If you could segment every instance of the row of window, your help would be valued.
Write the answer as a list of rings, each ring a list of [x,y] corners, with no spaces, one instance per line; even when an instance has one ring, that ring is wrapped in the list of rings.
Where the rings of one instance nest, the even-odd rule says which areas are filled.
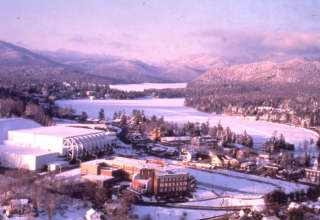
[[[320,172],[316,171],[307,171],[306,174],[307,178],[309,176],[320,176]]]
[[[161,193],[166,192],[173,192],[182,191],[186,191],[187,189],[187,187],[168,187],[170,188],[165,187],[163,188],[159,188],[159,192]]]
[[[175,182],[173,183],[160,183],[159,185],[160,187],[164,187],[179,186],[186,186],[187,184],[187,182]]]
[[[159,181],[162,182],[172,182],[183,181],[187,181],[187,176],[180,176],[178,177],[165,177],[159,178]]]

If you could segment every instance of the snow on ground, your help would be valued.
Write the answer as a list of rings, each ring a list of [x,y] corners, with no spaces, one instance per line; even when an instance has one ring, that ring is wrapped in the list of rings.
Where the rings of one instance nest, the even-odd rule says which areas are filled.
[[[133,213],[138,214],[140,218],[141,219],[148,214],[150,215],[152,219],[157,220],[176,220],[180,219],[183,214],[183,213],[187,213],[186,219],[188,219],[192,220],[221,215],[227,213],[224,211],[219,211],[203,210],[199,210],[171,208],[162,207],[146,206],[134,206]]]
[[[258,182],[253,180],[242,178],[241,179],[233,176],[228,176],[216,173],[211,173],[204,171],[196,169],[188,168],[184,168],[188,173],[196,178],[199,186],[203,186],[210,187],[214,190],[219,189],[225,191],[223,195],[230,194],[229,192],[234,193],[238,195],[247,195],[256,196],[263,195],[277,188],[277,186],[272,185],[262,182]]]
[[[87,211],[91,208],[92,204],[90,202],[84,201],[77,199],[73,199],[68,197],[64,197],[63,201],[60,200],[59,203],[60,208],[55,212],[52,218],[53,219],[62,220],[85,220],[85,216]],[[38,215],[40,216],[33,219],[37,220],[41,220],[48,219],[47,213],[43,212]]]
[[[233,171],[228,170],[216,169],[215,172],[219,173],[233,176],[234,178],[239,177],[241,178],[245,178],[258,181],[266,182],[279,187],[285,192],[288,194],[288,193],[302,190],[302,189],[307,190],[307,188],[310,186],[302,184],[293,182],[285,181],[280,180],[271,178],[254,175],[247,174]]]
[[[220,197],[222,198],[210,199],[212,200],[198,201],[192,202],[180,203],[178,204],[193,206],[215,207],[219,207],[236,206],[264,206],[264,199],[262,198],[250,198],[250,197],[243,199],[245,198],[236,198]]]
[[[7,118],[3,119],[0,119],[0,144],[2,144],[4,140],[7,140],[8,136],[8,131],[11,130],[25,129],[32,128],[41,127],[41,125],[33,121],[28,119],[18,118]]]
[[[147,99],[125,100],[60,100],[56,102],[58,105],[65,106],[72,106],[79,114],[84,111],[87,111],[89,117],[96,118],[100,109],[104,107],[106,118],[112,118],[114,112],[116,111],[125,110],[127,114],[131,114],[133,109],[143,109],[146,115],[151,117],[153,115],[164,116],[165,120],[181,123],[189,121],[194,122],[205,122],[209,120],[211,125],[215,125],[220,121],[223,126],[228,126],[237,133],[242,133],[245,129],[251,136],[252,134],[256,146],[264,142],[276,131],[278,135],[283,134],[288,142],[298,145],[303,145],[304,140],[308,140],[312,139],[316,140],[319,138],[315,132],[306,129],[285,125],[263,121],[245,120],[238,117],[223,115],[210,114],[197,111],[196,109],[184,106],[184,98],[177,98],[169,99],[165,98],[163,99]],[[310,149],[316,149],[313,145]]]
[[[186,88],[187,84],[188,83],[144,83],[142,84],[122,84],[110,85],[110,88],[115,89],[126,91],[143,91],[146,89],[158,89],[177,88]]]

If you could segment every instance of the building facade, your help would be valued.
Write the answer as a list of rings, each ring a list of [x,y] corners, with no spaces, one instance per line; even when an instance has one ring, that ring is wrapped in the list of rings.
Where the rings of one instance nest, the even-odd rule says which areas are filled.
[[[187,194],[190,190],[190,183],[189,185],[190,178],[189,174],[185,172],[176,172],[168,167],[167,163],[156,160],[151,160],[147,161],[135,159],[119,157],[114,157],[112,158],[92,161],[81,163],[81,174],[85,176],[88,175],[95,175],[112,176],[120,179],[131,180],[131,187],[136,191],[143,194],[164,195],[169,195],[171,196]]]

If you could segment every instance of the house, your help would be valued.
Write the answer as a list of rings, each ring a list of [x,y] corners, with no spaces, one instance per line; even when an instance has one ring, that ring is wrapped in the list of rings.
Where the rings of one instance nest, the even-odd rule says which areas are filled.
[[[204,145],[213,146],[211,147],[216,146],[217,146],[218,142],[218,140],[213,138],[210,136],[196,136],[198,137],[193,137],[191,140],[191,144],[197,146]]]
[[[214,153],[210,153],[211,163],[214,167],[222,167],[226,168],[238,166],[240,164],[238,160],[234,158],[232,158],[226,155],[219,155]]]
[[[162,137],[160,140],[161,143],[164,144],[177,146],[190,143],[191,139],[191,137],[189,136],[182,136],[178,137]]]
[[[191,161],[192,159],[196,157],[196,152],[191,150],[182,149],[180,153],[179,158],[180,159],[184,161]]]
[[[245,172],[250,172],[256,169],[257,167],[255,163],[251,162],[243,162],[242,164],[241,162],[240,169],[240,170],[247,171]]]
[[[152,130],[149,135],[150,135],[151,140],[156,140],[162,137],[163,137],[163,133],[160,128],[156,128]]]
[[[217,155],[218,154],[210,154],[211,160],[211,164],[215,167],[223,167],[224,163],[222,157]]]
[[[178,149],[176,147],[172,147],[166,146],[159,144],[151,144],[147,146],[149,153],[158,156],[177,156],[178,154]]]
[[[127,135],[127,139],[133,144],[138,145],[145,144],[149,142],[149,139],[143,135],[139,132],[132,132]]]

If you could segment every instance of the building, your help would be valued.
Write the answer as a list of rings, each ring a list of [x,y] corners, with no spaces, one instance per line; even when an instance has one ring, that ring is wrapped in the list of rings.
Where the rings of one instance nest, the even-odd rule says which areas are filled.
[[[218,142],[218,140],[213,138],[210,136],[196,136],[191,139],[191,144],[197,146],[205,145],[210,146],[212,147],[217,146]]]
[[[190,144],[191,138],[190,136],[181,136],[179,137],[162,137],[160,140],[161,143],[163,144],[175,146],[180,146],[186,144]]]
[[[111,158],[92,161],[81,163],[81,173],[85,180],[87,175],[108,176],[116,177],[118,179],[122,179],[131,180],[131,187],[136,191],[143,194],[148,193],[161,196],[162,195],[168,196],[181,195],[190,192],[190,177],[188,173],[184,172],[174,171],[176,170],[163,161],[154,159],[150,160],[142,160],[120,157],[111,157]],[[108,169],[111,171],[104,171],[104,169]]]
[[[88,129],[75,127],[55,126],[48,127],[43,127],[27,129],[18,130],[14,130],[8,131],[8,140],[5,141],[5,144],[11,146],[17,146],[27,148],[39,149],[47,151],[59,153],[59,155],[68,157],[72,159],[80,158],[89,154],[95,154],[106,151],[113,145],[115,144],[116,137],[106,135],[105,131],[98,130],[92,129]]]
[[[92,129],[88,129],[76,127],[58,126],[51,126],[49,127],[42,127],[8,131],[8,139],[4,141],[4,145],[0,145],[0,162],[3,167],[22,168],[32,170],[39,170],[43,169],[49,165],[57,162],[61,163],[61,158],[58,157],[73,159],[81,158],[88,155],[95,155],[102,153],[109,152],[115,144],[117,138],[114,136],[108,136],[105,131]]]
[[[250,172],[256,169],[257,167],[255,163],[248,161],[249,162],[244,162],[240,164],[240,170],[247,171],[245,172]]]
[[[0,145],[0,160],[1,166],[5,167],[16,168],[21,168],[31,170],[39,170],[45,168],[46,165],[51,161],[55,161],[58,159],[59,153],[41,149],[37,148],[28,148],[18,147],[12,146]]]
[[[212,166],[215,167],[221,167],[226,168],[239,166],[240,164],[240,163],[237,159],[230,157],[226,155],[221,155],[213,153],[210,153],[210,157]]]

